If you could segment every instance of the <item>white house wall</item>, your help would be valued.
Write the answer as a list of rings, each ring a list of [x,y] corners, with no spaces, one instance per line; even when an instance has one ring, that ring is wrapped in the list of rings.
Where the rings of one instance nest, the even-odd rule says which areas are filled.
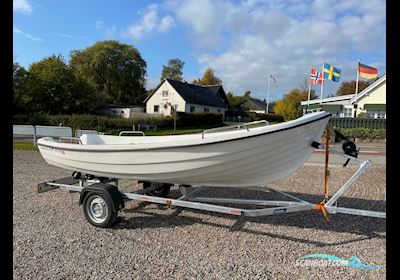
[[[364,112],[365,114],[366,110],[361,110],[363,109],[365,104],[386,104],[386,81],[380,85],[376,88],[370,92],[364,95],[358,100],[357,101],[358,107],[357,111],[357,115],[363,112]]]
[[[166,80],[149,99],[146,103],[146,113],[158,113],[154,111],[154,106],[159,106],[159,114],[167,115],[171,115],[171,106],[167,105],[165,109],[164,105],[169,103],[176,106],[176,111],[183,112],[185,111],[185,106],[186,102],[175,90]],[[168,91],[168,97],[162,96],[163,91]]]

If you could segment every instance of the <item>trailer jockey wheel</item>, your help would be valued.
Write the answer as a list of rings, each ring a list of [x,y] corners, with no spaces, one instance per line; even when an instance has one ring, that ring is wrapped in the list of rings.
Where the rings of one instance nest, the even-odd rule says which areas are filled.
[[[112,210],[112,202],[106,195],[102,193],[98,193],[90,192],[86,196],[83,202],[83,206],[84,214],[88,222],[93,225],[97,227],[105,228],[110,226],[115,223],[117,217],[117,213]]]
[[[148,192],[146,193],[151,196],[162,197],[167,197],[170,191],[170,189],[171,185],[166,183],[161,183],[149,182],[145,181],[147,182],[143,182],[143,189],[146,189],[152,187],[156,187],[155,189]]]

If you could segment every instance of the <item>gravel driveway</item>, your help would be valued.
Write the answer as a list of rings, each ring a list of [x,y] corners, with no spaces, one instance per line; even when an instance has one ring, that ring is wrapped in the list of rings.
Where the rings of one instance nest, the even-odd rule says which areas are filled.
[[[383,279],[386,275],[385,263],[386,259],[386,221],[382,219],[341,215],[330,215],[332,225],[327,224],[321,214],[316,212],[301,212],[284,215],[255,218],[242,218],[196,210],[168,209],[161,206],[130,201],[126,203],[126,207],[119,215],[122,221],[112,229],[100,229],[92,226],[85,220],[82,209],[78,205],[79,194],[58,190],[40,194],[36,194],[36,185],[47,180],[69,176],[71,172],[47,165],[38,152],[14,150],[13,178],[13,226],[14,230],[13,245],[14,250],[13,265],[14,279],[311,279]],[[357,181],[356,186],[340,201],[340,206],[385,211],[386,165],[375,165]],[[315,202],[321,201],[323,190],[323,165],[308,163],[289,177],[276,182],[271,186]],[[364,264],[384,266],[377,269],[360,269],[346,266],[324,267],[300,265],[299,258],[305,255],[318,253],[330,254],[347,259],[356,255]],[[333,191],[355,171],[356,166],[350,165],[346,168],[331,165],[331,177],[330,184]],[[121,181],[122,190],[136,189],[135,182]],[[178,190],[172,190],[171,196],[178,196]]]

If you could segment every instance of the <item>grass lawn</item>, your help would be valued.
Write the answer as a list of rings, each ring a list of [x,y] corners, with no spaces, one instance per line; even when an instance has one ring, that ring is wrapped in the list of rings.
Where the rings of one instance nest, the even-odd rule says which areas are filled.
[[[13,149],[22,150],[27,150],[38,151],[38,149],[36,145],[35,145],[31,142],[13,142]]]

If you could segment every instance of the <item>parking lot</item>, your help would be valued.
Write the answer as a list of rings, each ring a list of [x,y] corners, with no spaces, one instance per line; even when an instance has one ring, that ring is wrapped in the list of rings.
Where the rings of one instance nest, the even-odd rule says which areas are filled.
[[[311,279],[339,278],[344,279],[381,279],[385,277],[386,245],[385,220],[381,219],[338,214],[329,216],[333,224],[328,224],[320,212],[304,212],[256,218],[231,216],[202,211],[177,208],[172,209],[162,206],[131,201],[126,203],[126,207],[119,215],[121,221],[111,229],[100,229],[92,226],[85,220],[82,209],[78,204],[79,194],[58,190],[40,194],[36,193],[36,185],[47,180],[69,176],[71,172],[47,165],[37,151],[26,151],[14,150],[13,176],[13,225],[14,233],[13,242],[14,254],[13,261],[14,279]],[[374,165],[339,202],[339,206],[385,211],[386,183],[386,167],[383,160],[373,161]],[[323,198],[324,169],[319,160],[311,160],[288,178],[275,182],[270,186],[316,203]],[[347,260],[355,256],[364,264],[384,267],[375,269],[363,269],[346,266],[304,266],[298,261],[303,255],[319,253],[334,255]],[[344,169],[340,163],[330,166],[331,173],[330,186],[332,193],[353,174],[357,166],[349,165]],[[136,181],[121,181],[120,188],[126,192],[137,189]],[[231,189],[209,190],[208,195],[219,194],[229,197]],[[172,198],[180,195],[176,188],[171,191]],[[260,193],[242,193],[261,197]]]

